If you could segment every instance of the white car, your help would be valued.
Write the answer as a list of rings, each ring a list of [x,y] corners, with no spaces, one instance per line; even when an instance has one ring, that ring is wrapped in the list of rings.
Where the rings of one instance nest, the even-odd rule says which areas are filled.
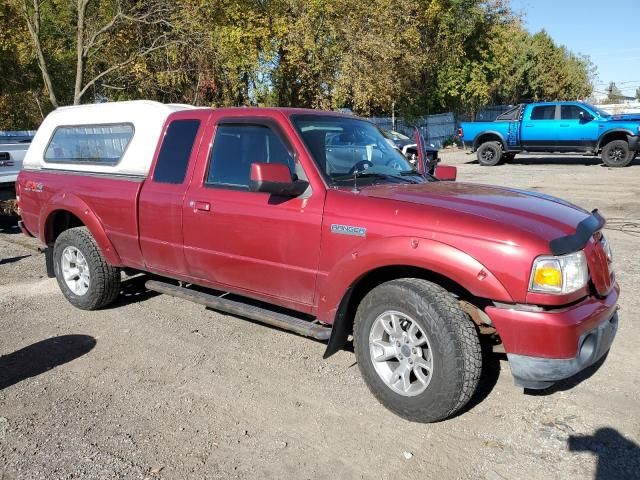
[[[0,136],[0,186],[14,184],[21,169],[25,155],[30,144],[31,136],[26,135],[24,136]]]

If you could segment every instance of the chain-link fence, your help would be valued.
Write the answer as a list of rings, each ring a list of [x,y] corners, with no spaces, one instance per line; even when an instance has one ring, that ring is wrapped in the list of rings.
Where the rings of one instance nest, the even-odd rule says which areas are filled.
[[[384,129],[397,131],[412,138],[416,127],[419,129],[421,134],[428,144],[432,144],[435,148],[442,148],[443,144],[454,137],[457,123],[454,114],[450,112],[441,114],[424,116],[408,122],[401,118],[396,118],[394,127],[391,117],[375,117],[369,118],[372,122]]]
[[[432,144],[435,148],[441,148],[448,142],[453,140],[457,132],[456,131],[458,124],[463,121],[494,121],[501,114],[511,109],[514,105],[494,105],[482,108],[474,116],[469,114],[465,115],[457,115],[452,112],[440,114],[422,116],[410,122],[405,121],[403,118],[395,118],[395,125],[393,125],[392,117],[373,117],[368,119],[385,130],[394,130],[413,138],[414,132],[417,126],[428,144]]]

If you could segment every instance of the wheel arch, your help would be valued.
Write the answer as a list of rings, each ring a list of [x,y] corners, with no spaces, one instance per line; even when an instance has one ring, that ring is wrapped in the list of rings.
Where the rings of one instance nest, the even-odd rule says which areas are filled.
[[[366,293],[381,283],[400,278],[420,278],[436,283],[460,298],[477,303],[487,302],[487,299],[513,302],[512,298],[500,281],[487,269],[475,259],[451,246],[429,240],[421,239],[418,246],[414,247],[416,239],[401,239],[396,238],[387,240],[387,246],[392,245],[397,252],[402,246],[402,240],[406,240],[407,247],[410,249],[402,259],[395,262],[372,262],[370,266],[357,272],[343,273],[339,262],[332,273],[326,277],[320,290],[320,304],[317,317],[322,321],[333,324],[331,337],[324,355],[327,358],[342,348],[352,330],[355,310]],[[359,254],[357,258],[361,259],[363,255]]]
[[[478,147],[484,143],[492,141],[497,141],[501,144],[503,151],[507,151],[507,148],[505,140],[503,136],[500,132],[494,131],[483,131],[474,139],[473,146],[473,151],[477,150]]]
[[[596,152],[600,151],[604,146],[610,142],[615,140],[619,140],[628,141],[628,136],[633,136],[633,132],[626,129],[617,129],[611,130],[605,132],[599,137],[596,148]]]
[[[113,266],[122,266],[121,259],[107,235],[102,224],[86,203],[74,195],[62,194],[58,198],[53,197],[40,214],[40,226],[39,231],[41,235],[40,240],[49,247],[53,246],[57,238],[62,232],[71,228],[83,226],[87,228],[95,240],[106,261]]]

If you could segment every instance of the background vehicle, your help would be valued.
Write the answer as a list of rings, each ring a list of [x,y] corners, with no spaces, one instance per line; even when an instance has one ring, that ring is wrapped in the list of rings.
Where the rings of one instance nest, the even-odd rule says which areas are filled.
[[[418,150],[415,136],[420,134],[417,130],[413,139],[399,132],[383,129],[381,129],[384,136],[388,139],[415,165],[417,164],[418,156]],[[438,153],[439,153],[438,149],[434,146],[423,141],[423,145],[424,159],[428,165],[425,170],[426,171],[433,174],[436,165],[439,161]]]
[[[464,122],[460,124],[459,134],[465,146],[477,153],[479,163],[486,166],[496,165],[502,161],[510,161],[518,152],[582,152],[596,155],[601,154],[603,162],[610,167],[623,167],[629,164],[640,149],[640,115],[612,115],[591,105],[578,102],[544,102],[517,106],[501,115],[493,122]]]
[[[23,160],[30,143],[32,137],[24,132],[26,134],[12,134],[0,132],[0,186],[12,186],[15,182],[22,165]]]
[[[23,233],[38,237],[47,248],[47,269],[71,304],[88,311],[110,305],[120,293],[121,269],[149,272],[167,279],[147,281],[147,288],[328,342],[325,358],[342,348],[351,333],[359,368],[371,392],[389,409],[407,419],[424,422],[443,420],[461,409],[473,395],[481,374],[480,332],[505,347],[516,382],[530,388],[544,388],[591,365],[606,354],[616,334],[618,290],[609,246],[602,234],[604,218],[558,199],[506,188],[441,181],[416,171],[371,122],[345,115],[301,109],[205,109],[140,101],[58,108],[46,118],[34,138],[16,185]],[[240,301],[204,288],[241,295]]]

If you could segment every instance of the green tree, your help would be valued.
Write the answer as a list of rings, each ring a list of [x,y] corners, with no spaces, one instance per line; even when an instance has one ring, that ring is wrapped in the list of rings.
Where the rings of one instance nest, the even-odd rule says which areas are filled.
[[[0,67],[16,73],[9,80],[0,78],[0,118],[12,118],[13,124],[36,126],[46,111],[57,106],[92,101],[142,98],[210,106],[273,105],[332,109],[348,107],[363,115],[389,115],[393,103],[400,115],[410,116],[454,110],[472,112],[486,104],[524,101],[586,98],[590,93],[594,69],[589,59],[572,53],[557,44],[544,31],[530,35],[510,9],[507,0],[243,0],[152,0],[8,0],[0,8]]]

